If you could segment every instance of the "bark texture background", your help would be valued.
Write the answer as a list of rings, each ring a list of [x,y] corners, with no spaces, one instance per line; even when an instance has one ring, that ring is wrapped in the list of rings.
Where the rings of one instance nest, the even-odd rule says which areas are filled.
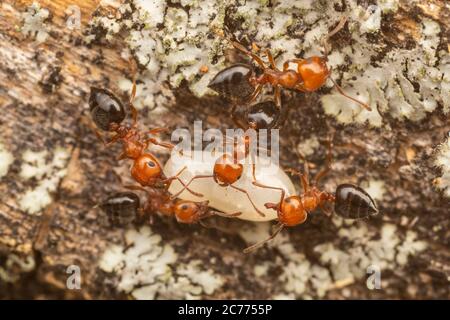
[[[450,9],[447,1],[332,1],[333,14],[329,11],[330,2],[299,1],[297,6],[285,1],[223,1],[219,6],[212,0],[201,5],[195,1],[127,1],[121,5],[119,1],[31,1],[2,1],[0,8],[0,156],[0,297],[5,298],[303,298],[449,298],[450,256],[450,209],[448,194],[450,163],[448,150],[450,77],[449,58]],[[235,54],[219,37],[226,30],[246,43],[270,44],[282,61],[298,45],[290,40],[309,42],[333,27],[340,12],[352,12],[354,22],[330,40],[334,49],[341,53],[330,56],[330,63],[336,65],[336,76],[378,109],[374,115],[356,113],[357,107],[342,106],[328,87],[312,94],[285,93],[284,102],[288,115],[281,131],[281,160],[284,167],[300,167],[290,142],[299,144],[316,170],[323,165],[326,150],[319,142],[331,130],[336,130],[333,170],[324,181],[323,187],[330,191],[343,182],[361,183],[376,199],[382,214],[369,220],[351,223],[313,213],[306,224],[287,230],[270,246],[250,255],[241,252],[245,246],[268,235],[270,225],[214,219],[217,229],[180,225],[173,220],[157,217],[154,225],[137,229],[115,229],[109,226],[103,213],[93,206],[129,181],[129,163],[114,161],[119,147],[104,149],[87,125],[89,86],[104,86],[120,93],[125,100],[130,76],[128,57],[132,53],[140,63],[140,79],[138,93],[142,127],[192,128],[193,120],[202,120],[205,128],[232,128],[228,103],[204,90],[208,79],[224,66],[244,58]],[[264,17],[267,12],[274,12],[268,30],[282,30],[281,34],[259,33],[246,25],[254,15]],[[371,265],[381,267],[382,289],[368,290],[366,269]],[[80,291],[67,289],[67,268],[72,265],[80,266],[82,283]],[[72,4],[81,9],[81,29],[70,30],[66,23],[73,12],[67,9]],[[199,39],[209,39],[214,54],[197,52]],[[203,64],[210,68],[205,79],[199,69]],[[162,161],[169,156],[159,149],[154,149]],[[352,70],[351,65],[360,63],[366,70]],[[306,45],[302,54],[314,51]],[[291,21],[281,28],[278,21]],[[397,72],[395,76],[388,75],[386,69]],[[369,81],[367,70],[374,75]],[[362,61],[366,54],[371,61]]]

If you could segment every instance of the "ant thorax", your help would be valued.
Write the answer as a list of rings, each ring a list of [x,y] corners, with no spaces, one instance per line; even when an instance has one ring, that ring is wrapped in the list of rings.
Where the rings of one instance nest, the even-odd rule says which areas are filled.
[[[243,169],[242,175],[233,185],[239,188],[246,190],[254,202],[258,209],[262,211],[265,215],[264,217],[258,214],[247,198],[245,194],[234,189],[229,186],[222,186],[215,182],[213,178],[198,179],[192,182],[190,186],[191,189],[203,195],[203,197],[194,196],[193,194],[185,190],[178,196],[181,199],[195,201],[209,201],[209,206],[217,210],[230,214],[236,212],[243,213],[236,218],[253,221],[268,221],[277,219],[277,214],[275,210],[267,209],[264,203],[271,202],[278,203],[280,200],[281,191],[276,191],[272,189],[266,189],[253,185],[253,167],[249,157],[242,161]],[[177,152],[173,152],[171,157],[166,163],[163,170],[166,176],[173,176],[185,168],[179,176],[183,182],[187,183],[193,176],[212,176],[215,163],[224,154],[217,152],[213,154],[209,151],[194,151],[181,155]],[[278,165],[258,156],[254,157],[256,179],[259,183],[281,188],[285,190],[287,196],[296,194],[295,188],[291,180],[288,176]],[[178,181],[174,181],[169,188],[170,194],[175,194],[182,189],[182,185]]]

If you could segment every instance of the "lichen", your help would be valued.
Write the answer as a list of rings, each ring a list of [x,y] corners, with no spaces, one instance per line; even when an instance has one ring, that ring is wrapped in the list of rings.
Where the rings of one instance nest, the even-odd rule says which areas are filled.
[[[271,269],[279,267],[282,271],[278,278],[279,283],[272,284],[276,288],[283,288],[281,292],[276,293],[272,298],[298,298],[307,299],[324,297],[328,291],[337,288],[341,288],[358,281],[365,282],[367,268],[372,265],[378,266],[382,272],[395,269],[398,273],[402,272],[402,268],[407,264],[409,258],[424,250],[427,246],[425,242],[417,240],[417,234],[410,230],[403,232],[392,224],[384,224],[380,233],[380,238],[375,238],[379,230],[372,229],[363,222],[354,223],[341,227],[333,242],[327,242],[315,246],[313,250],[317,257],[318,263],[314,263],[303,253],[296,249],[287,232],[282,233],[267,247],[276,249],[279,255],[273,255],[271,260],[258,262],[264,266],[264,270],[258,270],[260,276],[270,273]],[[248,228],[247,232],[239,232],[248,244],[268,238],[268,228],[259,228],[259,223],[254,229]],[[341,243],[345,243],[345,249],[340,249]],[[337,217],[333,219],[339,219],[342,226],[342,218]]]
[[[19,280],[21,274],[30,272],[35,269],[36,264],[33,256],[31,255],[23,256],[19,256],[15,254],[9,254],[6,258],[4,264],[0,268],[0,280],[9,283],[13,283]]]
[[[104,17],[95,17],[91,27],[100,26],[107,29],[107,36],[117,34],[120,28],[129,32],[127,42],[138,62],[147,69],[140,77],[142,83],[136,101],[137,106],[169,106],[175,102],[169,92],[185,81],[194,94],[200,97],[212,93],[206,86],[214,75],[227,64],[223,51],[231,46],[227,39],[235,37],[254,41],[260,48],[270,48],[278,57],[277,61],[279,68],[284,60],[297,57],[299,52],[304,52],[303,57],[321,54],[320,41],[344,14],[334,8],[339,1],[318,2],[306,0],[298,1],[287,0],[272,2],[255,0],[242,2],[228,1],[180,1],[181,7],[174,7],[161,0],[146,1],[129,0],[118,9],[122,13],[128,13],[127,19],[116,18],[116,23],[104,24]],[[370,112],[334,92],[323,96],[322,101],[325,112],[343,123],[367,123],[378,128],[384,124],[383,114],[388,113],[395,119],[421,120],[441,104],[446,114],[450,109],[450,79],[449,54],[445,51],[437,51],[441,32],[439,24],[427,18],[422,19],[419,26],[421,36],[412,49],[389,48],[383,43],[375,44],[366,37],[379,33],[383,19],[398,10],[399,1],[391,0],[378,1],[373,5],[366,7],[353,0],[347,2],[348,27],[352,40],[351,44],[332,51],[329,57],[329,65],[335,69],[348,67],[344,73],[335,71],[332,76],[337,79],[348,93],[370,104],[375,111]],[[239,21],[231,35],[225,21]],[[381,58],[377,57],[383,49],[387,53]],[[204,74],[199,70],[208,66],[208,72]]]
[[[1,178],[7,174],[10,166],[13,162],[14,161],[14,157],[12,153],[7,150],[5,146],[1,143],[0,144],[0,178]]]
[[[25,36],[31,37],[35,39],[37,43],[42,43],[47,39],[48,35],[48,26],[46,25],[46,21],[49,17],[49,12],[46,8],[42,8],[38,2],[33,2],[31,6],[29,6],[26,12],[22,14],[23,24],[21,31]]]
[[[66,165],[70,156],[70,152],[66,149],[57,146],[54,151],[52,160],[47,164],[46,159],[48,152],[46,151],[35,152],[27,149],[22,156],[23,161],[19,175],[23,180],[37,179],[37,186],[32,189],[26,191],[20,198],[18,202],[20,209],[31,214],[37,214],[52,201],[51,193],[55,191],[60,181],[66,174]]]
[[[153,233],[150,227],[145,226],[137,230],[131,229],[127,231],[125,236],[126,242],[125,246],[113,245],[106,250],[100,260],[99,266],[103,271],[115,273],[119,277],[117,288],[118,290],[129,294],[136,299],[197,299],[213,293],[223,285],[223,279],[210,269],[204,269],[200,260],[192,260],[187,263],[180,263],[175,248],[168,243],[162,244],[162,239],[160,235]]]
[[[437,188],[443,191],[444,195],[450,199],[450,132],[449,137],[438,147],[435,160],[435,165],[442,170],[442,175],[434,180],[434,183]]]

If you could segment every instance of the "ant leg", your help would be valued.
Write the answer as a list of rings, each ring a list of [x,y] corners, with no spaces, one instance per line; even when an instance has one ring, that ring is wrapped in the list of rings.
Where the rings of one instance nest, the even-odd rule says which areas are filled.
[[[129,101],[129,106],[132,116],[133,123],[132,125],[133,127],[137,127],[137,116],[138,114],[136,109],[133,104],[136,94],[136,78],[137,70],[136,63],[131,57],[130,59],[132,78],[132,88]]]
[[[173,180],[177,180],[183,187],[181,191],[181,192],[177,193],[176,196],[171,196],[170,198],[171,200],[176,198],[179,194],[186,189],[187,190],[194,195],[199,197],[203,197],[203,194],[196,192],[190,189],[179,177],[184,170],[188,168],[185,165],[177,174],[162,181],[167,184],[166,191],[169,187]]]
[[[173,178],[176,179],[183,185],[183,187],[180,191],[175,194],[171,196],[171,199],[174,199],[178,197],[185,189],[189,191],[193,194],[198,196],[203,197],[203,194],[198,193],[191,191],[193,190],[188,189],[189,186],[194,180],[204,178],[212,178],[215,176],[211,175],[199,175],[191,178],[186,184],[183,182],[178,178]]]
[[[328,217],[331,217],[332,216],[332,212],[329,209],[325,208],[324,204],[322,202],[319,206],[323,213],[326,213],[324,214]]]
[[[328,56],[329,49],[328,46],[328,41],[329,39],[343,28],[347,20],[347,16],[343,16],[340,20],[337,26],[331,31],[323,38],[322,37],[321,42],[324,47],[325,54],[325,58],[329,57]]]
[[[317,185],[320,179],[322,178],[330,171],[332,162],[332,155],[333,139],[333,135],[330,135],[327,140],[327,146],[328,144],[327,150],[327,154],[325,168],[316,174],[313,181],[314,185]]]
[[[285,191],[283,188],[270,186],[259,183],[256,178],[255,174],[256,166],[254,162],[252,165],[252,172],[253,180],[252,184],[258,187],[263,188],[277,190],[281,191],[280,204],[282,203],[285,197]]]
[[[289,173],[290,173],[299,177],[303,188],[305,193],[308,192],[310,184],[309,181],[307,173],[303,174],[297,170],[290,168],[284,170]]]
[[[354,98],[346,94],[343,90],[331,76],[329,78],[333,83],[334,86],[340,94],[351,100],[365,108],[368,111],[372,111],[371,107],[365,103]],[[330,71],[331,73],[331,68]]]
[[[231,42],[234,47],[246,55],[250,57],[256,62],[257,62],[259,66],[263,69],[267,69],[263,61],[258,55],[254,54],[246,49],[246,48],[237,42],[235,41],[233,41]]]
[[[249,104],[253,102],[259,95],[263,87],[263,84],[258,84],[255,88],[254,92],[252,94],[248,99],[246,103],[247,104]]]
[[[271,235],[266,239],[262,241],[248,247],[243,250],[244,253],[248,253],[255,250],[256,249],[275,238],[282,230],[284,227],[285,226],[281,223],[278,223],[277,228],[273,233],[272,235]]]
[[[241,212],[228,213],[224,213],[219,211],[214,210],[210,210],[209,213],[209,214],[214,215],[221,216],[219,217],[231,218],[239,216],[243,213]]]
[[[276,106],[280,109],[281,109],[281,93],[280,86],[278,85],[276,85],[274,89],[274,98]]]
[[[145,142],[146,146],[147,145],[150,143],[169,149],[173,149],[174,147],[175,146],[170,143],[162,142],[154,138],[148,138]]]
[[[154,128],[148,131],[147,130],[147,134],[154,135],[158,134],[162,132],[168,132],[169,130],[168,128],[164,127],[156,127],[158,128]]]
[[[269,49],[266,49],[264,52],[268,58],[271,68],[275,70],[279,71],[277,67],[276,66],[275,61]]]
[[[135,185],[124,185],[124,188],[131,190],[140,191],[147,193],[148,193],[148,190],[141,186]]]
[[[251,198],[249,194],[246,190],[235,186],[231,184],[229,186],[234,189],[246,194],[247,197],[250,202],[255,210],[260,216],[265,217],[265,214],[257,208],[255,204]]]

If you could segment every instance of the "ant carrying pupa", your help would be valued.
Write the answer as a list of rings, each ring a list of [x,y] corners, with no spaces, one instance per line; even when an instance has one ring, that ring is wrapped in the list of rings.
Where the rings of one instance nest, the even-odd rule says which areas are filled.
[[[324,206],[329,203],[334,203],[334,212],[340,216],[349,219],[359,219],[378,214],[378,210],[374,201],[366,191],[359,187],[352,184],[342,184],[338,186],[334,194],[322,190],[318,188],[319,181],[331,170],[332,154],[332,138],[329,138],[326,164],[324,168],[316,174],[313,180],[309,180],[309,167],[308,163],[303,155],[297,151],[297,153],[304,163],[304,173],[291,169],[285,170],[300,177],[301,184],[303,188],[303,193],[286,197],[282,191],[279,203],[266,203],[265,206],[276,211],[278,223],[275,230],[272,235],[268,238],[245,249],[244,253],[250,252],[260,247],[269,241],[275,238],[278,233],[285,227],[291,227],[301,224],[305,222],[309,213],[319,208],[328,215],[332,213]]]
[[[220,192],[220,194],[229,194],[230,188],[244,194],[256,213],[264,219],[267,215],[257,206],[253,198],[257,193],[256,188],[284,191],[290,190],[290,184],[286,184],[284,179],[285,173],[274,163],[270,163],[270,167],[267,166],[272,159],[257,156],[257,153],[263,149],[268,152],[268,150],[259,145],[257,137],[258,130],[271,128],[278,117],[277,112],[274,113],[260,104],[256,109],[248,109],[252,112],[247,112],[245,116],[241,121],[242,125],[241,129],[251,129],[240,135],[226,136],[225,139],[230,141],[233,147],[232,151],[227,151],[215,158],[213,164],[209,161],[203,161],[200,165],[204,167],[211,166],[211,170],[202,170],[205,174],[196,172],[195,164],[192,159],[182,158],[177,159],[178,165],[185,161],[185,165],[190,176],[184,185],[189,186],[194,182],[200,179],[208,181],[200,184],[211,184],[207,179],[212,179],[218,186],[228,188]],[[219,192],[215,188],[209,187],[206,192],[201,191],[208,198],[214,192]],[[185,188],[173,192],[173,197],[175,198],[181,195]],[[211,157],[205,152],[197,157],[201,159],[210,159]],[[246,210],[242,217],[244,219],[251,214]],[[171,158],[170,163],[171,173],[173,169],[172,161],[175,162]],[[258,166],[259,180],[257,177],[257,164]],[[271,179],[267,179],[270,175]],[[197,187],[202,187],[197,184]]]
[[[327,67],[328,55],[328,39],[341,30],[345,25],[347,18],[343,17],[338,24],[322,41],[325,51],[324,56],[314,56],[304,59],[297,58],[288,60],[283,63],[283,70],[277,68],[274,58],[268,49],[264,50],[269,62],[268,67],[261,57],[250,51],[236,41],[231,41],[232,45],[238,50],[252,59],[261,68],[262,73],[257,76],[252,66],[244,64],[235,64],[221,71],[213,78],[209,84],[209,88],[230,99],[235,103],[243,102],[250,105],[260,94],[264,86],[269,83],[273,88],[275,105],[281,109],[281,88],[289,89],[307,93],[316,91],[325,85],[326,81],[329,79],[333,82],[334,86],[340,94],[364,107],[366,110],[371,111],[371,109],[367,104],[347,95],[331,76],[331,68]],[[289,69],[291,63],[297,65],[296,70]]]
[[[136,68],[133,62],[133,80],[132,91],[128,102],[128,106],[131,112],[132,120],[131,125],[127,124],[122,124],[126,115],[125,109],[120,99],[108,90],[94,87],[92,87],[89,101],[89,105],[92,119],[98,128],[94,130],[98,137],[107,147],[117,142],[121,141],[123,145],[122,153],[118,156],[118,160],[127,158],[133,160],[133,164],[131,170],[132,177],[142,186],[165,186],[167,189],[173,180],[177,180],[184,185],[183,181],[178,178],[184,168],[176,174],[170,177],[166,177],[163,172],[161,164],[153,154],[147,151],[148,146],[152,144],[161,146],[165,148],[172,149],[173,145],[169,143],[161,142],[153,137],[148,137],[168,130],[165,128],[155,128],[143,133],[138,130],[137,111],[133,104],[133,102],[136,92],[136,82],[135,80]],[[106,131],[113,134],[112,138],[106,142],[99,130]],[[198,196],[202,196],[188,188],[187,190]]]
[[[111,225],[116,226],[122,226],[127,225],[133,222],[138,224],[147,221],[152,223],[153,219],[152,214],[157,212],[165,216],[175,217],[178,223],[191,224],[198,223],[203,224],[201,220],[214,216],[218,216],[230,218],[238,216],[242,213],[238,212],[229,214],[223,213],[210,208],[207,201],[198,202],[182,200],[172,200],[169,194],[163,189],[150,188],[146,189],[138,186],[126,186],[126,188],[139,191],[143,191],[147,196],[147,202],[142,206],[138,195],[133,192],[119,192],[110,196],[98,205],[107,215]]]

